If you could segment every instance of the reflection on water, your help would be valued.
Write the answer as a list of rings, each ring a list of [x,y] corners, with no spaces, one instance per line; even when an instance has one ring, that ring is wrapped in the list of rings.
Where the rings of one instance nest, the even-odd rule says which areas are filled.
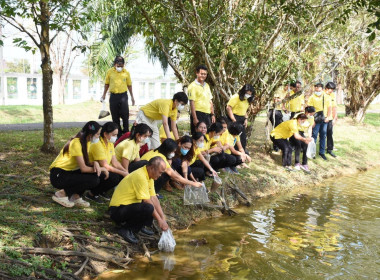
[[[105,275],[99,279],[380,279],[380,251],[378,238],[380,227],[380,180],[379,170],[329,181],[325,186],[312,189],[307,189],[281,197],[258,200],[253,208],[241,208],[238,216],[207,220],[193,227],[190,231],[176,233],[177,246],[174,254],[158,254],[153,256],[153,262],[149,264],[137,262],[131,266],[132,271]],[[208,244],[196,247],[189,244],[189,240],[207,238]]]

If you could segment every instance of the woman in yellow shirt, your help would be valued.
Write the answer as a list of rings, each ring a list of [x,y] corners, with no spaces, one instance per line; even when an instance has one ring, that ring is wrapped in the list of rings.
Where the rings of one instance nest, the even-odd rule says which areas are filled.
[[[240,137],[242,146],[245,151],[246,149],[246,142],[247,142],[245,129],[247,126],[247,120],[248,116],[247,112],[250,105],[254,101],[255,90],[253,86],[249,84],[245,84],[240,90],[237,94],[233,95],[227,104],[227,114],[229,118],[232,122],[236,122],[242,124],[244,128]]]
[[[305,114],[299,114],[296,119],[292,119],[284,122],[279,125],[272,130],[271,135],[271,139],[282,151],[282,164],[284,168],[288,171],[293,171],[291,166],[292,148],[287,138],[294,136],[296,139],[308,144],[312,141],[312,137],[305,138],[300,135],[298,131],[298,126],[302,126],[303,124],[308,118]]]
[[[296,139],[293,134],[293,136],[289,138],[289,141],[291,145],[295,147],[295,165],[294,169],[298,171],[298,170],[303,170],[308,173],[310,172],[307,162],[308,162],[308,159],[306,154],[308,146],[307,144],[301,141]],[[299,135],[305,138],[305,133],[310,137],[312,134],[312,128],[314,123],[314,119],[313,116],[315,113],[315,108],[312,106],[309,106],[305,107],[305,113],[308,118],[309,119],[305,120],[301,126],[298,126]],[[302,164],[301,166],[300,162],[300,155],[301,149],[303,153]],[[303,114],[304,113],[299,113],[294,116],[295,120],[299,114]]]
[[[116,146],[115,150],[116,158],[126,170],[130,173],[132,169],[135,170],[134,165],[138,164],[140,160],[140,156],[139,151],[140,151],[140,147],[150,142],[150,138],[153,132],[151,128],[147,125],[142,123],[132,127],[132,130],[128,140],[123,141]]]
[[[74,205],[84,207],[88,207],[90,204],[82,199],[81,197],[85,191],[95,187],[99,184],[100,181],[99,176],[104,172],[104,178],[108,178],[108,172],[105,168],[100,166],[97,162],[90,163],[88,152],[89,142],[95,143],[99,141],[99,138],[101,126],[95,121],[91,121],[86,123],[80,132],[73,138],[68,141],[50,167],[50,179],[51,183],[54,187],[59,189],[52,198],[56,202],[66,207],[73,207]]]
[[[104,195],[107,191],[117,186],[121,179],[127,175],[128,175],[128,171],[118,162],[115,155],[114,144],[117,138],[118,132],[118,125],[112,122],[108,122],[103,125],[101,130],[100,137],[100,141],[96,143],[90,144],[89,155],[90,162],[98,162],[100,166],[105,168],[109,171],[109,176],[106,180],[104,176],[100,176],[100,183],[96,187],[92,189],[86,194],[86,198],[90,199],[96,202],[101,202],[101,198],[108,199]]]
[[[185,135],[182,137],[177,141],[178,145],[175,155],[172,162],[172,168],[175,170],[182,176],[186,179],[191,179],[192,181],[196,181],[195,177],[193,175],[189,166],[189,162],[193,159],[194,155],[194,150],[193,141],[191,137],[187,135]],[[182,187],[177,187],[180,188]]]

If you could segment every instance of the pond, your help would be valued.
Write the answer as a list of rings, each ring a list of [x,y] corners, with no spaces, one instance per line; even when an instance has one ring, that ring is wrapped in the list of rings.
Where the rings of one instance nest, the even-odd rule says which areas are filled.
[[[161,253],[154,255],[152,263],[136,262],[130,266],[132,270],[111,274],[107,273],[98,279],[306,279],[380,279],[380,173],[378,169],[364,173],[327,180],[323,186],[302,188],[284,195],[255,201],[251,208],[238,208],[239,215],[205,220],[183,232],[176,232],[175,236],[177,244],[174,254],[165,254]],[[194,240],[198,240],[200,244],[194,247]]]

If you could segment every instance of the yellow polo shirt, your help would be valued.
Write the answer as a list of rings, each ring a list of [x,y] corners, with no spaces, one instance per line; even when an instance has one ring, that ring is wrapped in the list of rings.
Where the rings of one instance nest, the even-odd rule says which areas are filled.
[[[149,177],[146,166],[144,166],[131,173],[122,180],[116,188],[111,199],[109,206],[113,206],[117,207],[121,205],[127,205],[135,203],[141,203],[145,199],[150,199],[150,197],[156,195],[154,187],[154,180]]]
[[[321,96],[318,96],[314,93],[309,97],[308,102],[308,106],[312,106],[315,107],[316,112],[322,111],[323,110],[325,118],[326,116],[330,118],[332,116],[327,116],[328,108],[329,107],[331,106],[331,101],[327,94],[323,93],[322,92]],[[323,96],[324,98],[324,108],[322,108],[323,106]]]
[[[112,157],[115,153],[114,144],[107,141],[107,146],[105,143],[102,137],[101,136],[99,142],[90,145],[89,152],[89,158],[90,162],[98,161],[102,160],[106,160],[109,165],[111,165],[111,161]]]
[[[167,136],[165,132],[164,127],[162,124],[159,129],[159,133],[160,141],[163,138],[165,138],[166,140]],[[175,139],[174,135],[172,131],[170,131],[171,139]]]
[[[50,166],[49,170],[53,168],[59,168],[68,171],[72,171],[80,169],[77,163],[76,157],[83,157],[82,149],[82,145],[79,138],[75,138],[70,141],[68,152],[64,155],[63,154],[63,149],[61,150],[59,154]],[[89,143],[87,143],[87,152],[89,149]]]
[[[107,71],[105,82],[106,85],[109,85],[109,91],[112,93],[117,94],[126,92],[128,90],[128,86],[131,86],[132,84],[129,72],[125,69],[123,68],[122,72],[117,72],[117,71],[114,66]]]
[[[272,130],[271,135],[273,137],[276,139],[285,139],[289,138],[294,135],[294,133],[298,132],[298,125],[297,120],[293,119],[283,122],[277,126],[277,127]]]
[[[197,147],[197,148],[194,149],[194,155],[189,164],[190,165],[191,165],[198,159],[198,155],[200,154],[202,150],[201,149]]]
[[[209,114],[211,113],[211,104],[212,96],[211,91],[209,85],[205,82],[203,86],[198,82],[195,80],[189,85],[188,90],[188,99],[194,101],[195,110]]]
[[[302,111],[302,104],[303,106],[305,102],[304,98],[304,94],[303,93],[297,97],[290,100],[289,101],[289,110],[292,112],[298,112]],[[292,96],[296,93],[294,91],[290,91],[290,96]]]
[[[212,140],[211,142],[208,134],[205,134],[205,138],[206,138],[204,142],[204,147],[200,149],[200,152],[207,151],[211,148]],[[206,141],[207,139],[207,143]]]
[[[150,159],[154,157],[159,156],[165,161],[166,167],[167,169],[171,167],[167,160],[166,156],[165,156],[157,151],[152,150],[144,154],[141,158],[141,160],[145,160],[149,161]]]
[[[249,107],[249,103],[247,99],[243,99],[245,100],[241,101],[238,94],[234,94],[228,102],[227,105],[231,107],[232,109],[233,114],[240,116],[245,116]]]
[[[122,158],[124,158],[130,161],[131,162],[135,160],[140,158],[139,154],[140,146],[132,139],[133,140],[128,139],[123,141],[116,146],[115,151],[116,158],[120,163],[122,162]]]
[[[178,109],[175,107],[173,110],[173,100],[169,99],[158,99],[149,103],[142,107],[141,106],[141,110],[144,112],[145,116],[153,120],[161,120],[163,115],[167,117],[170,117],[173,121],[177,120],[177,115]]]
[[[327,97],[328,95],[329,99],[330,97],[331,107],[337,107],[336,99],[336,95],[335,92],[333,92],[329,94],[325,93]]]
[[[235,146],[236,143],[240,141],[240,136],[234,136],[229,133],[227,129],[221,136],[220,139],[220,141],[223,146],[227,145],[227,144],[231,146]],[[231,153],[230,149],[228,149],[224,151],[226,152],[224,153],[230,154],[232,154]]]

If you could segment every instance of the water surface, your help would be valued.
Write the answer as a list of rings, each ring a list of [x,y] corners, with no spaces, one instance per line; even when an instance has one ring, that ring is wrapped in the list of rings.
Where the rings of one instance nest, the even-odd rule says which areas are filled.
[[[273,198],[262,199],[254,202],[254,207],[238,209],[238,216],[205,220],[185,232],[177,232],[175,236],[177,244],[174,254],[154,254],[152,263],[137,262],[131,265],[132,271],[119,273],[103,279],[307,279],[380,279],[380,170],[373,171],[326,181],[325,186],[300,189],[295,192]],[[207,239],[207,244],[198,246],[188,244],[192,239]]]

